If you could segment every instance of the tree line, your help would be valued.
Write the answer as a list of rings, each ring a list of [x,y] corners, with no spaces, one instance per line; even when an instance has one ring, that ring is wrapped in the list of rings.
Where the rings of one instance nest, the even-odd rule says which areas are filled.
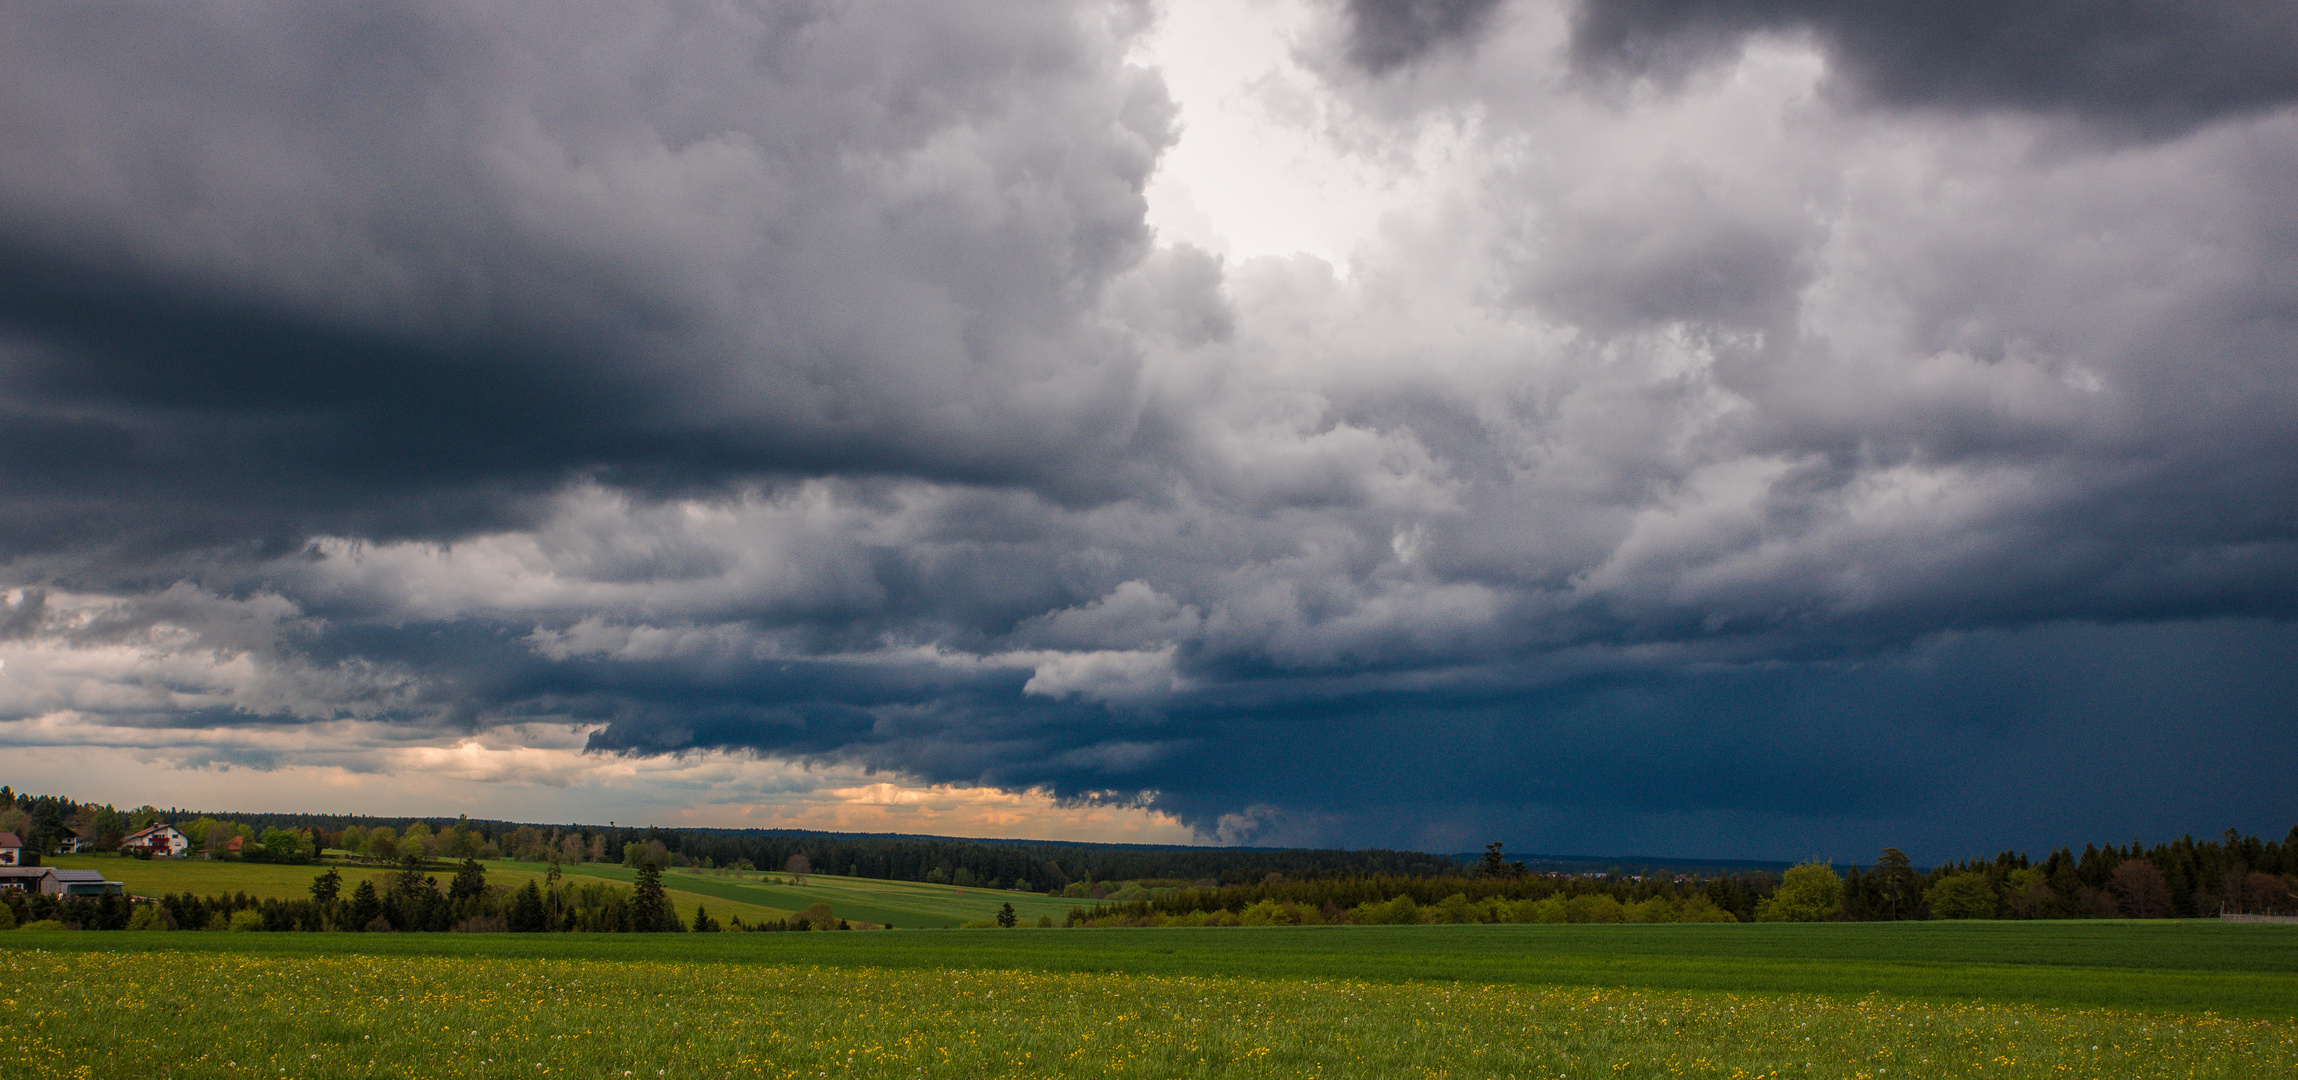
[[[1918,919],[2172,918],[2231,914],[2298,915],[2298,826],[2277,843],[2229,830],[2216,842],[2185,837],[2148,848],[2087,845],[2080,856],[2062,847],[2039,862],[2014,852],[1917,870],[1902,851],[1887,847],[1875,863],[1840,875],[1829,863],[1804,863],[1777,876],[1761,873],[1690,877],[1534,874],[1504,859],[1500,843],[1490,844],[1470,879],[1385,876],[1296,880],[1273,874],[1257,883],[1120,893],[1101,904],[1071,909],[1069,926],[1167,926],[1350,923],[1735,921],[1877,921]]]
[[[2144,848],[2135,841],[2125,847],[2086,845],[2080,856],[2063,847],[2036,862],[2023,853],[2002,852],[1990,860],[1974,859],[1942,864],[1918,874],[1904,854],[1889,848],[1873,867],[1853,868],[1843,879],[1837,910],[1842,918],[1861,921],[1918,918],[2191,918],[2227,914],[2298,915],[2298,826],[2281,841],[2267,841],[2229,829],[2218,841],[2198,841],[2190,836]]]
[[[146,805],[127,810],[54,796],[33,796],[0,786],[0,831],[17,831],[34,850],[50,850],[69,837],[99,851],[114,850],[123,837],[152,823],[176,824],[201,851],[227,858],[230,838],[242,837],[241,858],[270,858],[274,833],[292,834],[307,858],[323,850],[341,850],[361,859],[391,864],[408,852],[427,859],[506,858],[532,862],[656,862],[658,866],[778,870],[800,855],[819,873],[958,886],[1060,892],[1071,886],[1149,878],[1230,883],[1256,881],[1270,873],[1305,878],[1382,874],[1423,877],[1465,875],[1464,867],[1447,855],[1393,850],[1206,848],[823,833],[791,830],[675,829],[511,822],[460,817],[381,817],[360,815],[206,812]]]

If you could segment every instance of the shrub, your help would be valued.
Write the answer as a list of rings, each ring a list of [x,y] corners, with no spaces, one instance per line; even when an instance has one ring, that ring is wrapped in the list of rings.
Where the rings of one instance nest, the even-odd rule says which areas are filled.
[[[1279,924],[1278,909],[1275,901],[1264,899],[1247,907],[1238,913],[1238,923],[1243,926],[1270,926]]]
[[[1626,921],[1626,910],[1616,899],[1607,894],[1584,894],[1566,902],[1567,920],[1576,923],[1621,923]]]
[[[1667,897],[1655,896],[1626,908],[1627,921],[1638,923],[1670,923],[1679,921],[1679,912],[1675,904],[1671,903]]]
[[[1393,925],[1417,923],[1419,919],[1418,904],[1408,896],[1399,896],[1382,903],[1365,901],[1349,911],[1349,922],[1362,925]]]
[[[1564,897],[1553,894],[1539,900],[1529,902],[1529,917],[1521,920],[1536,923],[1563,923],[1568,921],[1568,910]]]
[[[1423,911],[1422,918],[1425,922],[1443,924],[1458,924],[1482,922],[1482,908],[1467,899],[1464,893],[1454,893]]]

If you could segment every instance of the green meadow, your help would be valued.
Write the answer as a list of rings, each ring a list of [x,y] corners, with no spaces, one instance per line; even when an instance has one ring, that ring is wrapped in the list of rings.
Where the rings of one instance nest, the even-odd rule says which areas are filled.
[[[681,916],[690,918],[698,904],[722,921],[737,915],[747,922],[779,919],[819,903],[829,903],[835,916],[853,921],[907,928],[954,927],[966,922],[993,920],[1002,904],[1012,903],[1023,922],[1050,915],[1058,923],[1078,900],[1027,893],[810,874],[801,886],[785,875],[704,871],[678,868],[665,871],[663,883]],[[203,895],[244,893],[257,898],[307,898],[310,883],[325,867],[199,860],[139,860],[91,855],[50,857],[52,865],[96,870],[124,883],[129,893],[150,896],[188,892]],[[515,888],[546,876],[546,864],[496,860],[485,862],[490,882]],[[631,884],[636,871],[614,864],[586,863],[565,865],[561,871],[570,878],[591,878]],[[361,880],[396,873],[394,867],[332,864],[343,874],[346,892]]]
[[[636,935],[530,935],[11,931],[0,936],[15,983],[0,1002],[0,1077],[838,1076],[843,1077],[1629,1077],[2298,1076],[2298,927],[2160,922],[1762,925],[1510,925]]]
[[[1043,915],[1060,922],[1074,905],[1094,903],[1025,892],[810,874],[800,886],[786,874],[742,873],[676,868],[664,871],[664,887],[689,894],[787,912],[801,911],[816,903],[828,903],[837,917],[903,928],[954,927],[966,922],[993,920],[1003,904],[1012,903],[1020,920],[1031,923]],[[592,863],[566,867],[565,872],[629,883],[635,879],[635,871],[622,866]],[[539,874],[544,869],[539,864],[489,863]],[[680,909],[691,915],[690,903]]]

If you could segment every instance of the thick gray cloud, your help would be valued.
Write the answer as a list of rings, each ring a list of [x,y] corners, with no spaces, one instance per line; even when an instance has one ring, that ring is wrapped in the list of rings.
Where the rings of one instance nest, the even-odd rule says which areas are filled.
[[[1430,51],[1452,45],[1474,42],[1502,0],[1348,0],[1347,13],[1349,20],[1348,57],[1353,63],[1372,74],[1381,74],[1408,64]]]
[[[1106,488],[1134,428],[1133,350],[1082,316],[1081,301],[1146,250],[1140,189],[1170,131],[1170,109],[1155,76],[1121,66],[1122,41],[1088,15],[1049,5],[561,5],[528,14],[417,2],[320,9],[215,4],[21,6],[8,14],[0,207],[0,324],[6,327],[8,549],[52,548],[129,534],[160,544],[332,531],[429,536],[520,520],[525,501],[582,471],[667,490],[742,475],[857,468]]]
[[[1872,0],[1581,0],[1573,46],[1583,63],[1672,78],[1729,50],[1747,35],[1759,32],[1806,32],[1824,44],[1837,74],[1862,96],[1881,104],[1947,109],[2007,108],[2066,114],[2144,130],[2179,130],[2223,116],[2262,112],[2298,100],[2298,73],[2290,63],[2289,42],[2298,38],[2298,10],[2276,0],[2197,4],[2166,0],[2102,3],[2079,0],[1953,0],[1915,5]]]
[[[1393,207],[1345,268],[1306,256],[1225,257],[1157,237],[1142,193],[1165,148],[1186,135],[1157,74],[1126,63],[1145,15],[1132,5],[882,3],[553,7],[505,15],[453,5],[48,5],[0,17],[0,715],[38,730],[389,727],[410,740],[569,724],[610,755],[725,749],[1082,798],[1146,799],[1220,838],[1802,855],[1896,842],[1931,855],[2164,829],[2285,828],[2298,804],[2258,763],[2288,750],[2298,592],[2298,213],[2284,193],[2298,158],[2298,114],[2197,80],[2084,85],[2107,34],[2080,20],[2023,84],[1984,48],[1926,91],[1891,66],[1949,37],[2018,41],[2018,24],[1953,6],[1886,42],[1906,17],[1815,5],[1501,10],[1491,3],[1314,6],[1355,71],[1305,89],[1304,128],[1382,170],[1445,137],[1440,197]],[[1573,65],[1676,71],[1724,65],[1659,94],[1591,95]],[[2064,116],[2138,124],[2146,140],[2062,139]],[[2208,19],[2149,56],[2232,41]],[[2151,770],[2093,759],[2111,745],[2145,745]],[[2000,806],[2025,802],[2034,830],[2002,837]]]

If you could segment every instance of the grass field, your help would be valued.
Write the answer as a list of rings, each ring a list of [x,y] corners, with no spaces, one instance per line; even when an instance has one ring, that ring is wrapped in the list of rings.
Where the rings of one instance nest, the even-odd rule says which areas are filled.
[[[992,920],[1002,904],[1012,903],[1020,920],[1031,923],[1043,914],[1060,921],[1079,900],[1021,892],[810,874],[804,886],[789,884],[787,876],[775,875],[782,884],[767,884],[765,875],[722,876],[700,871],[676,869],[664,872],[664,885],[693,893],[771,908],[799,911],[815,903],[829,903],[838,917],[908,928],[954,927],[964,922]],[[620,866],[585,864],[569,871],[624,882],[632,880],[636,872]],[[507,863],[502,865],[538,870],[536,864]]]
[[[2298,932],[2287,926],[2201,922],[2082,922],[2059,923],[1481,925],[1130,930],[1045,930],[737,935],[453,935],[0,933],[0,948],[39,946],[64,951],[154,948],[291,957],[368,956],[790,964],[894,970],[990,969],[1095,975],[1210,976],[1308,980],[1321,978],[1826,995],[1849,999],[1873,993],[1945,1003],[1982,1002],[2298,1021]]]
[[[0,935],[15,980],[0,1000],[0,1077],[766,1076],[771,1077],[1758,1077],[2298,1076],[2298,973],[2287,928],[2176,924],[2019,924],[2014,935],[1912,932],[1889,927],[1547,926],[636,936],[388,935],[14,932]],[[1735,964],[1768,986],[1733,990],[1664,988],[1725,978]],[[2060,1002],[2067,995],[2144,1002],[2113,1008]],[[1613,967],[1612,985],[1568,984]]]
[[[690,917],[697,904],[706,905],[722,921],[735,914],[750,922],[780,918],[818,903],[829,903],[838,918],[909,928],[954,927],[964,922],[993,919],[1001,905],[1010,901],[1025,922],[1047,914],[1059,922],[1078,901],[1027,893],[810,874],[807,885],[769,884],[759,872],[735,877],[674,868],[664,873],[664,883],[682,916]],[[139,895],[245,893],[253,897],[308,897],[308,885],[323,867],[197,860],[134,860],[110,856],[51,856],[53,866],[99,870]],[[490,882],[520,887],[529,879],[541,880],[548,869],[543,863],[486,861]],[[588,863],[565,865],[564,874],[630,883],[636,871],[618,865]],[[361,879],[395,872],[390,868],[341,865],[347,891]]]

